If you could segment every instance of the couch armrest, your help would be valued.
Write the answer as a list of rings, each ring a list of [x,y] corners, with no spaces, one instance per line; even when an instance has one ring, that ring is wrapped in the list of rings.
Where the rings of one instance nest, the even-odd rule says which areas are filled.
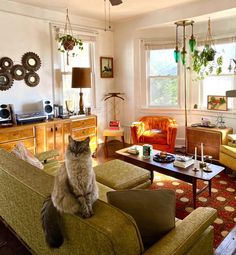
[[[180,255],[184,254],[188,251],[190,247],[194,245],[204,231],[212,224],[216,217],[217,213],[215,209],[208,207],[199,207],[186,217],[182,221],[182,222],[169,232],[160,240],[147,250],[144,254],[147,255]]]
[[[59,152],[56,150],[51,150],[49,151],[43,152],[35,155],[39,160],[40,161],[44,163],[46,163],[47,160],[53,158],[57,156],[59,156]]]
[[[134,144],[139,143],[139,138],[144,131],[144,123],[142,122],[133,122],[131,125],[131,134],[132,140]]]
[[[172,124],[168,127],[167,134],[167,144],[170,145],[170,146],[172,149],[174,153],[174,149],[177,133],[177,129],[178,125],[176,124]]]

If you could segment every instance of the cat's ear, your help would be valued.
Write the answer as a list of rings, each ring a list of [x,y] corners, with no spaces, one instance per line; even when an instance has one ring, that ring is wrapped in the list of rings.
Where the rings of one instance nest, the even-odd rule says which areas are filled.
[[[74,140],[73,139],[69,134],[68,139],[69,143],[73,143]]]
[[[89,144],[90,140],[90,137],[87,137],[85,140],[85,142]]]

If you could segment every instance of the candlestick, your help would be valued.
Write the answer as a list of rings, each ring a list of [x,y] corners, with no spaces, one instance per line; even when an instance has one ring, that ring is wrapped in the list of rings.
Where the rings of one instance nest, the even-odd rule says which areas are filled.
[[[203,153],[203,143],[201,143],[201,162],[204,162]]]
[[[197,155],[197,147],[195,147],[194,161],[194,169],[192,170],[197,171],[198,171],[197,167],[198,169]]]

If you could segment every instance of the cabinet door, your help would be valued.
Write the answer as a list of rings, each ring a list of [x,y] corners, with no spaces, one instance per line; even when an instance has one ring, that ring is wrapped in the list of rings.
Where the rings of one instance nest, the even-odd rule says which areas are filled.
[[[68,145],[68,138],[70,134],[71,136],[71,122],[65,122],[67,123],[63,123],[63,134],[64,146],[63,144],[64,150],[64,154]]]
[[[63,130],[63,124],[61,123],[56,123],[54,126],[54,149],[56,149],[59,153],[60,157],[59,155],[58,159],[63,159],[64,155],[64,147]]]
[[[46,126],[45,124],[43,125],[35,126],[35,130],[36,144],[36,154],[41,153],[46,151]]]
[[[46,127],[46,151],[55,149],[55,139],[54,135],[55,137],[54,131],[55,133],[54,129],[54,125],[52,122],[51,124],[47,124]]]

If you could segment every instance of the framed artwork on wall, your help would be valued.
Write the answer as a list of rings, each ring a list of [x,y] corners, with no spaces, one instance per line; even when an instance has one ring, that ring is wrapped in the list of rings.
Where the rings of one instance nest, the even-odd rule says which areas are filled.
[[[210,110],[226,111],[228,110],[227,105],[227,97],[225,96],[220,96],[208,95],[207,102],[207,109]]]
[[[101,78],[113,78],[113,58],[109,57],[100,57],[100,66]]]

